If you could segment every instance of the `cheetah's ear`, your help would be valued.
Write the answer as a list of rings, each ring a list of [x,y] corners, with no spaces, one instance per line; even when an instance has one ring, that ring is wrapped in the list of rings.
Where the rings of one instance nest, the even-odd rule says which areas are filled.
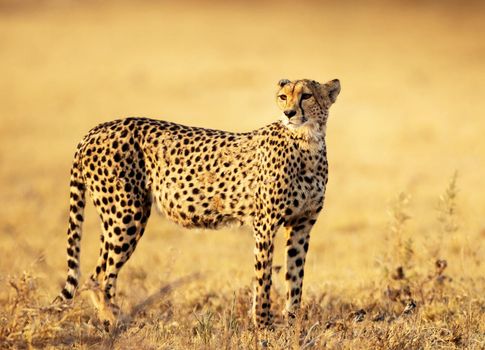
[[[330,103],[329,106],[335,102],[339,94],[341,89],[340,85],[340,81],[338,79],[334,79],[322,85],[321,88],[322,95],[328,99]]]
[[[281,88],[287,84],[290,83],[290,80],[286,79],[281,79],[280,81],[279,79],[278,86]]]

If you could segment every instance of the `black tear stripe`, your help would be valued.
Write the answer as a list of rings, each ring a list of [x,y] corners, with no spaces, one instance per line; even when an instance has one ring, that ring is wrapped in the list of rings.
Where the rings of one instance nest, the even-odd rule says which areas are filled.
[[[305,114],[302,106],[303,100],[301,96],[299,102],[299,107],[301,111],[302,116],[304,119],[305,115]]]
[[[299,101],[298,105],[301,111],[302,117],[305,117],[305,115],[302,105],[302,101],[303,101],[301,97],[301,95]],[[297,80],[294,85],[293,87],[292,94],[293,94],[297,84],[300,82],[301,82],[301,80]]]

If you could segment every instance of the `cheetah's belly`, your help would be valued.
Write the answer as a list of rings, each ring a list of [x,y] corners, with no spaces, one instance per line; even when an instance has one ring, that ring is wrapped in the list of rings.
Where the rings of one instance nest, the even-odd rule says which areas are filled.
[[[177,161],[170,159],[162,164],[159,173],[165,175],[159,178],[153,193],[156,205],[162,214],[171,220],[185,227],[217,228],[221,226],[234,224],[239,225],[250,223],[253,215],[254,187],[255,174],[251,169],[251,160],[228,161],[223,158],[216,158],[211,162],[190,162],[185,159],[177,158]]]

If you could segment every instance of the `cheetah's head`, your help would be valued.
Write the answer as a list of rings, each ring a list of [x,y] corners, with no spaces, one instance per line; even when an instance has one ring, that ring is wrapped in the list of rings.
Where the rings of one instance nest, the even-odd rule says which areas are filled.
[[[282,122],[286,127],[299,133],[310,135],[314,135],[317,133],[324,134],[328,114],[328,110],[335,101],[340,91],[340,83],[338,79],[331,80],[323,85],[313,80],[304,79],[291,81],[286,79],[281,79],[278,84],[277,99],[277,103],[282,112]]]

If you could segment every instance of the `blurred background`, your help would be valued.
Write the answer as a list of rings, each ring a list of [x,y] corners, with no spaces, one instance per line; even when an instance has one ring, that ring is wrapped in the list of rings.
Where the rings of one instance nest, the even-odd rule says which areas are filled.
[[[401,190],[410,195],[408,232],[418,252],[425,254],[425,242],[437,232],[438,202],[453,174],[457,171],[459,229],[449,241],[447,256],[451,271],[483,277],[483,264],[471,269],[467,257],[483,261],[485,232],[485,117],[485,5],[479,1],[193,1],[189,2],[139,1],[36,1],[0,0],[0,204],[0,276],[32,270],[43,285],[46,300],[51,300],[64,281],[69,172],[74,148],[85,133],[98,123],[126,116],[159,118],[184,124],[244,132],[272,123],[280,115],[275,103],[276,82],[282,78],[309,78],[324,82],[338,77],[343,89],[330,114],[327,135],[330,175],[325,208],[313,232],[305,283],[306,290],[346,289],[363,285],[379,273],[378,263],[388,250],[389,204]],[[205,274],[199,289],[230,290],[251,284],[253,240],[249,229],[226,229],[214,232],[184,230],[153,214],[146,234],[120,278],[121,297],[132,286],[148,291],[171,277],[199,271]],[[95,266],[101,224],[91,206],[84,226],[82,265],[84,276]],[[283,264],[283,250],[278,249],[275,264]]]

